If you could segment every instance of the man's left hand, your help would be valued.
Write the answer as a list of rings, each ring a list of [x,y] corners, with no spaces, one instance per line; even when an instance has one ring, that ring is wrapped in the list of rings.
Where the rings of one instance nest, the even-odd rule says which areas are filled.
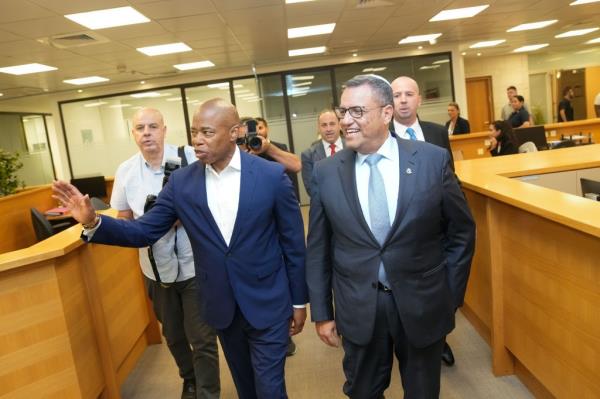
[[[301,332],[304,326],[307,315],[306,308],[294,308],[292,319],[290,321],[290,329],[289,333],[291,337]]]

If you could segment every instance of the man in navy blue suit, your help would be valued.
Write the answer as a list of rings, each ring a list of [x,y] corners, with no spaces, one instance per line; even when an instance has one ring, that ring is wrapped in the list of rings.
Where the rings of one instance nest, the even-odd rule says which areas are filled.
[[[240,398],[286,398],[284,368],[288,337],[302,331],[306,317],[307,292],[304,266],[305,248],[302,218],[292,185],[281,165],[240,151],[236,145],[240,123],[235,107],[221,99],[213,99],[202,104],[195,113],[191,129],[199,162],[173,172],[159,196],[153,209],[134,221],[117,219],[96,215],[88,198],[67,182],[54,182],[54,196],[69,208],[74,218],[84,225],[83,238],[87,241],[112,245],[142,247],[151,245],[179,220],[187,232],[193,249],[197,279],[202,292],[201,307],[205,321],[216,329]]]

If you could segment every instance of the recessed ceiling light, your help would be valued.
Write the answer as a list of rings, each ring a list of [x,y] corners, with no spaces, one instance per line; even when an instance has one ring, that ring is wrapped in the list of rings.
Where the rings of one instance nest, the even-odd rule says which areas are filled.
[[[314,54],[324,53],[326,51],[326,47],[324,46],[318,46],[320,47],[316,47],[300,49],[289,50],[288,53],[290,57],[295,56],[307,55]]]
[[[478,57],[482,55],[483,54],[479,52],[478,51],[476,55],[478,56]]]
[[[312,75],[305,75],[303,76],[292,76],[292,80],[294,81],[299,80],[313,80],[314,78],[314,76]]]
[[[208,88],[225,89],[229,89],[229,83],[227,82],[220,82],[222,83],[218,83],[208,84],[207,86]]]
[[[288,29],[288,38],[295,38],[311,36],[318,35],[328,34],[332,33],[335,28],[336,24],[334,23],[330,23],[326,24],[316,25]]]
[[[285,3],[288,4],[293,4],[298,3],[309,2],[316,1],[314,0],[286,0]]]
[[[483,6],[478,6],[462,8],[445,10],[441,11],[429,20],[431,22],[449,20],[467,18],[472,17],[476,15],[484,10],[490,6],[488,5],[481,5]]]
[[[577,0],[571,3],[570,2],[570,6],[574,6],[579,5],[592,3],[600,1],[600,0]]]
[[[477,48],[492,47],[500,44],[506,42],[506,40],[502,39],[503,40],[498,40],[484,41],[478,42],[468,47],[473,48]]]
[[[0,93],[0,97],[4,95],[3,93]]]
[[[142,80],[141,82],[140,80],[140,84],[142,84],[142,85],[146,83],[146,82]]]
[[[448,59],[442,59],[440,60],[435,61],[431,64],[441,64],[448,63],[451,61]]]
[[[465,52],[461,52],[461,55],[464,56],[468,53]]]
[[[203,68],[213,67],[216,65],[210,61],[206,60],[205,61],[193,62],[189,63],[179,64],[173,65],[176,69],[185,71],[186,70],[200,69]]]
[[[592,39],[587,41],[586,44],[593,44],[600,43],[600,37],[598,38]]]
[[[521,24],[507,30],[507,32],[514,32],[518,31],[529,30],[540,29],[546,27],[555,23],[559,21],[557,20],[545,20],[547,21],[542,21],[530,23]]]
[[[78,93],[82,93],[84,91],[82,89],[78,89],[77,91]]]
[[[80,85],[96,83],[109,81],[109,79],[107,78],[102,77],[98,76],[90,76],[88,77],[87,77],[72,79],[63,80],[64,83],[76,85]]]
[[[565,38],[579,36],[587,34],[596,31],[600,28],[596,27],[592,28],[590,28],[574,30],[555,35],[555,38]]]
[[[150,22],[150,20],[132,7],[126,6],[128,7],[121,7],[87,12],[65,15],[65,17],[73,21],[90,29],[99,29],[143,23]]]
[[[399,41],[399,44],[403,44],[421,42],[427,42],[436,39],[442,35],[441,33],[437,33],[433,34],[419,35],[413,36],[409,36]]]
[[[515,52],[521,52],[534,51],[548,46],[550,44],[544,43],[546,44],[541,44],[529,45],[523,46],[512,51]]]
[[[26,74],[44,72],[48,71],[57,70],[56,67],[49,66],[37,63],[30,63],[32,64],[14,65],[16,66],[6,67],[0,68],[0,72],[9,74],[18,75],[22,75]]]
[[[96,107],[107,104],[109,103],[101,101],[96,101],[98,102],[88,103],[83,105],[83,107]]]
[[[130,97],[135,98],[149,98],[160,97],[161,95],[160,93],[156,92],[145,92],[141,93],[131,94]]]
[[[189,46],[182,42],[176,42],[178,43],[173,43],[137,48],[136,50],[146,55],[150,56],[154,56],[168,54],[183,52],[191,51],[192,50]]]

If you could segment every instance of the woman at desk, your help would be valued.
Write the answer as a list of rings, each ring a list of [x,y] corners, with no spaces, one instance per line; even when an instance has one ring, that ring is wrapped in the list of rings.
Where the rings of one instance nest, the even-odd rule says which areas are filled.
[[[512,128],[508,122],[509,121],[505,121],[498,120],[490,125],[490,145],[489,149],[492,156],[516,154],[518,153],[518,147],[516,138]]]
[[[530,116],[528,111],[524,107],[524,97],[520,95],[514,95],[511,100],[511,104],[513,111],[508,120],[510,124],[513,128],[527,127],[530,126]]]
[[[447,130],[449,135],[458,134],[465,134],[470,133],[470,126],[468,121],[460,116],[460,111],[459,106],[456,102],[451,102],[448,106],[448,110],[447,110],[450,120],[446,122],[445,126]]]

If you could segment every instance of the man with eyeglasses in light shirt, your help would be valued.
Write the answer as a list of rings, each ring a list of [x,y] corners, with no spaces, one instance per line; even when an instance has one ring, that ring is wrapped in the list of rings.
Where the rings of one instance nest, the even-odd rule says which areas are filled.
[[[448,152],[436,146],[416,140],[403,140],[392,135],[388,127],[394,113],[392,89],[386,79],[373,75],[358,75],[345,83],[339,106],[335,108],[346,142],[346,149],[317,163],[312,176],[312,191],[307,246],[306,275],[311,306],[311,316],[320,339],[331,347],[344,346],[343,370],[347,378],[342,391],[352,399],[382,398],[390,382],[394,354],[398,360],[405,398],[438,398],[440,389],[441,357],[445,337],[454,327],[454,309],[463,303],[474,247],[475,231],[473,218],[455,177]]]

